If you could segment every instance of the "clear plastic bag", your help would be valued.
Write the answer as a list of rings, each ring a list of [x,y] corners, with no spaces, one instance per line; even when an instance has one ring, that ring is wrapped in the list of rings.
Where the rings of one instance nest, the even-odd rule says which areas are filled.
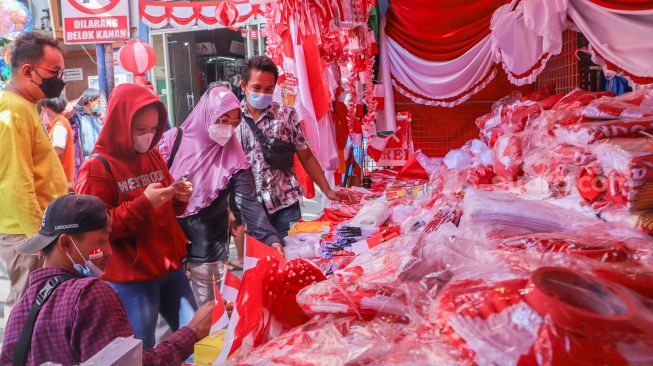
[[[588,183],[596,185],[600,182],[604,190],[605,199],[614,203],[638,210],[653,209],[653,185],[650,181],[653,177],[653,144],[649,138],[619,138],[606,140],[595,144],[592,151],[597,160],[600,174],[595,178],[596,182],[592,181]]]
[[[286,259],[291,260],[301,258],[306,259],[317,258],[319,255],[320,241],[322,234],[320,233],[301,233],[289,236],[284,239],[286,245],[284,251]]]
[[[465,193],[463,205],[463,215],[461,221],[461,227],[475,227],[475,229],[501,236],[509,236],[537,232],[560,232],[572,230],[580,227],[598,224],[599,220],[589,218],[579,213],[561,208],[539,200],[526,200],[497,192],[488,192],[469,188]]]
[[[387,201],[380,199],[372,201],[367,201],[360,210],[349,223],[351,226],[371,226],[380,227],[385,223],[390,215],[389,205]]]
[[[653,116],[653,91],[647,90],[641,90],[614,97],[602,97],[591,102],[583,111],[583,115],[588,118],[601,119],[638,118]]]
[[[599,364],[624,365],[634,362],[644,364],[653,361],[653,334],[650,329],[653,319],[648,301],[623,287],[593,275],[558,267],[539,267],[527,276],[497,281],[483,279],[452,281],[439,296],[433,309],[433,333],[456,354],[463,360],[480,365],[595,365]]]
[[[554,129],[554,134],[559,141],[574,146],[584,147],[588,145],[604,139],[620,137],[637,137],[641,136],[640,131],[653,132],[653,117],[628,120],[620,120],[601,122],[595,122],[564,126],[559,126]]]

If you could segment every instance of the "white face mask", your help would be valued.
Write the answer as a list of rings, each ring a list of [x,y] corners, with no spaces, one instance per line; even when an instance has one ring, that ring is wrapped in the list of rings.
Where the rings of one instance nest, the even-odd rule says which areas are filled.
[[[139,136],[133,136],[133,140],[134,150],[139,153],[143,153],[147,152],[150,148],[152,142],[155,135],[155,133],[149,133]]]
[[[208,129],[208,133],[210,138],[215,142],[221,146],[225,146],[226,143],[230,140],[233,135],[234,131],[234,127],[232,125],[222,124],[212,124]]]

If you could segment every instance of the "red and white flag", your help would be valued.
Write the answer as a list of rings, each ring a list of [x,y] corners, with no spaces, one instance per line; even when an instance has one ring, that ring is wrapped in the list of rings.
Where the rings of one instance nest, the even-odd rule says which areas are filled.
[[[400,235],[400,227],[390,227],[385,229],[381,232],[370,237],[370,238],[356,242],[352,244],[352,251],[357,255],[367,252],[384,242],[394,238]]]
[[[368,155],[375,161],[379,161],[382,155],[383,151],[384,151],[389,140],[390,136],[381,137],[377,136],[372,136],[369,143],[367,150]]]
[[[221,297],[218,285],[215,281],[214,283],[214,288],[215,302],[216,306],[214,308],[212,312],[211,326],[210,333],[214,333],[221,329],[226,328],[229,324],[229,318],[225,307],[223,298]]]
[[[222,280],[220,292],[221,292],[223,299],[229,303],[235,302],[240,288],[241,283],[241,279],[231,272],[227,270],[224,275]]]
[[[245,272],[255,267],[258,261],[267,257],[276,258],[279,262],[280,269],[285,266],[285,256],[275,249],[259,241],[250,235],[245,235],[245,251],[243,271]]]
[[[417,151],[417,152],[410,156],[398,174],[396,179],[417,179],[421,180],[428,181],[430,176],[425,167],[423,163],[428,159],[421,151]]]

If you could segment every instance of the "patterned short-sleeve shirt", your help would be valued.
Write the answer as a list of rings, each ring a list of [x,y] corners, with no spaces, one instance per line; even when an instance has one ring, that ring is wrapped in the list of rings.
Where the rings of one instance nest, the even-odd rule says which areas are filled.
[[[240,140],[241,144],[254,173],[259,199],[270,214],[292,205],[299,201],[303,195],[303,191],[299,182],[293,171],[283,171],[274,169],[264,160],[262,148],[247,123],[244,120],[236,130],[236,134]],[[255,121],[258,128],[269,138],[275,138],[295,145],[296,150],[304,150],[309,148],[306,137],[295,110],[290,107],[273,104]],[[244,101],[240,103],[243,116],[253,119]]]

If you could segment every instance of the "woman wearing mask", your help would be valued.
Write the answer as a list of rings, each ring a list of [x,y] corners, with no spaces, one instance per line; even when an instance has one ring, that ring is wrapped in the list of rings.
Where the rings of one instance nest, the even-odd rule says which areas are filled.
[[[193,183],[194,191],[187,207],[179,219],[181,225],[191,243],[188,250],[188,264],[191,274],[191,283],[197,300],[202,303],[213,299],[213,275],[220,277],[224,271],[224,262],[227,258],[229,222],[228,209],[229,194],[233,195],[236,203],[241,209],[244,222],[248,225],[249,234],[261,241],[282,251],[280,240],[257,199],[255,182],[247,160],[237,139],[233,137],[235,127],[239,125],[241,120],[239,102],[233,93],[224,87],[213,87],[204,94],[195,108],[180,128],[168,130],[159,145],[159,150],[167,161],[173,176],[181,176],[189,173],[189,180]],[[175,152],[175,141],[178,146]]]
[[[42,112],[47,116],[48,125],[47,130],[54,149],[61,162],[63,168],[66,175],[69,187],[69,191],[74,191],[75,167],[75,149],[73,137],[73,131],[69,121],[62,115],[67,105],[65,98],[59,96],[58,98],[46,99],[40,102]]]
[[[97,141],[93,156],[85,161],[79,172],[76,189],[77,193],[93,195],[103,200],[107,206],[112,220],[111,245],[114,253],[107,261],[103,278],[111,284],[125,306],[129,320],[135,331],[137,338],[143,340],[145,350],[154,347],[157,318],[160,313],[174,331],[189,323],[197,306],[181,262],[186,254],[186,238],[175,217],[184,213],[192,192],[192,183],[184,181],[175,185],[163,159],[155,147],[163,134],[166,123],[166,110],[159,98],[144,87],[131,84],[122,84],[114,89],[108,105],[105,125]]]
[[[86,90],[79,99],[77,109],[70,123],[78,126],[80,140],[82,149],[83,161],[92,154],[97,140],[102,128],[102,121],[99,114],[101,109],[102,95],[99,90],[90,88]]]

